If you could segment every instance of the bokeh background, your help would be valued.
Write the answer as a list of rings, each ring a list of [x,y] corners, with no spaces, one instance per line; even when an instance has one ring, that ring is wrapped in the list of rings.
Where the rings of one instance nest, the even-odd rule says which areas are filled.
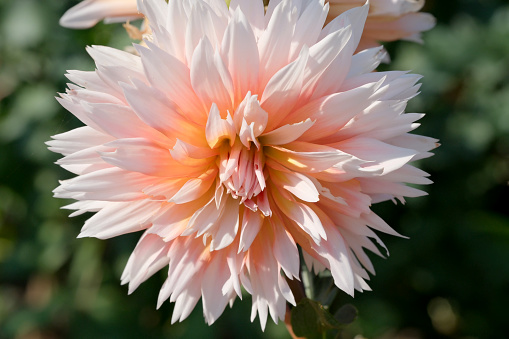
[[[377,272],[370,285],[374,291],[358,295],[353,299],[343,293],[338,296],[340,303],[353,303],[359,310],[358,319],[343,332],[344,337],[417,339],[424,338],[509,338],[509,2],[500,0],[428,0],[425,9],[438,17],[437,27],[424,35],[425,45],[402,42],[389,45],[393,61],[389,69],[409,70],[424,75],[421,95],[411,101],[408,111],[427,112],[417,133],[439,138],[442,145],[433,157],[422,161],[421,168],[431,173],[434,184],[425,188],[430,196],[409,200],[405,206],[383,203],[374,207],[394,228],[411,239],[383,237],[391,252],[388,260],[372,256]],[[180,324],[170,325],[172,305],[166,302],[159,311],[155,310],[158,291],[166,273],[164,269],[128,296],[126,287],[119,284],[121,272],[139,235],[133,234],[105,241],[76,237],[86,217],[67,218],[68,212],[59,208],[67,202],[52,198],[52,191],[60,180],[71,176],[52,163],[59,157],[47,150],[44,143],[53,135],[79,126],[77,119],[60,107],[53,97],[66,88],[65,69],[93,70],[94,65],[85,52],[85,45],[102,44],[122,48],[130,42],[121,25],[101,25],[82,31],[69,30],[58,26],[58,18],[77,0],[0,0],[0,338],[34,339],[75,338],[290,338],[284,326],[271,323],[263,334],[257,321],[249,323],[251,299],[238,300],[212,327],[204,324],[200,304],[188,319]]]

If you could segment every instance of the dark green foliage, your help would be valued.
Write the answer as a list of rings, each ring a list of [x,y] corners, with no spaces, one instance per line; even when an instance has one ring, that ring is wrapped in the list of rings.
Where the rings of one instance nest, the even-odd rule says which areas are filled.
[[[333,316],[326,307],[319,302],[304,297],[291,312],[291,322],[294,333],[300,337],[305,337],[309,339],[320,338],[324,338],[328,335],[330,330],[336,330],[335,333],[342,329],[347,325],[354,321],[357,315],[356,309],[351,305],[345,305]]]

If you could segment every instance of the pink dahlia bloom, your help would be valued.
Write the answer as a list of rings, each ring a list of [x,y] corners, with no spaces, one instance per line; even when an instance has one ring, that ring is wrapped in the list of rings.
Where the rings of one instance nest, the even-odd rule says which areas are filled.
[[[78,176],[62,181],[54,196],[78,201],[66,207],[75,211],[72,215],[95,212],[84,224],[80,237],[110,238],[131,232],[144,231],[123,272],[122,284],[129,284],[129,294],[159,269],[168,266],[168,277],[160,291],[158,306],[168,299],[175,304],[172,322],[185,319],[201,297],[205,319],[210,325],[220,316],[227,304],[242,296],[242,287],[252,295],[252,320],[258,315],[263,328],[269,314],[275,322],[284,318],[286,302],[296,304],[286,279],[299,279],[300,264],[298,245],[302,250],[306,265],[315,272],[329,269],[337,286],[348,294],[369,289],[366,281],[374,270],[365,249],[381,255],[374,241],[383,246],[375,231],[399,235],[369,209],[374,202],[420,196],[425,193],[404,183],[428,184],[427,174],[408,163],[429,156],[437,140],[411,133],[422,114],[404,112],[407,101],[418,93],[420,76],[401,72],[372,72],[384,56],[378,47],[354,55],[368,11],[367,5],[343,13],[323,28],[329,5],[313,0],[272,0],[266,14],[261,1],[232,0],[229,9],[223,0],[147,1],[139,1],[140,11],[148,17],[153,33],[135,55],[107,47],[94,46],[88,49],[98,68],[94,72],[70,71],[68,77],[74,84],[57,100],[87,126],[54,136],[49,149],[64,155],[57,163]]]
[[[429,30],[435,26],[436,20],[431,14],[425,13],[418,13],[420,9],[424,6],[425,0],[370,0],[370,9],[360,44],[357,50],[378,46],[380,42],[386,42],[400,40],[407,40],[422,43],[421,32]],[[352,8],[364,5],[365,0],[328,0],[330,5],[329,20]]]
[[[128,20],[138,19],[144,16],[138,12],[136,0],[85,0],[66,11],[60,20],[60,25],[68,28],[81,29],[92,27],[100,21],[104,19],[108,22],[124,22]]]

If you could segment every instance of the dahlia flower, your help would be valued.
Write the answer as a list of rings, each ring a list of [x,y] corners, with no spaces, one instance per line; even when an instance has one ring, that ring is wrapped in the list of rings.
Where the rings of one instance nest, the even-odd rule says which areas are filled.
[[[435,26],[435,19],[430,13],[418,13],[420,9],[424,6],[425,0],[370,0],[370,10],[365,25],[361,41],[357,50],[362,50],[367,48],[379,46],[379,42],[386,42],[400,40],[400,39],[422,43],[421,32],[429,30]],[[328,20],[331,20],[340,14],[352,8],[362,6],[366,0],[328,0],[330,7]]]
[[[369,289],[366,281],[375,270],[364,249],[382,255],[375,243],[384,246],[374,231],[399,235],[369,208],[375,202],[421,196],[425,193],[404,183],[430,184],[427,174],[408,163],[429,156],[437,140],[409,133],[417,127],[422,114],[404,112],[407,101],[418,93],[420,76],[398,71],[373,72],[385,54],[379,47],[355,53],[368,12],[368,4],[343,13],[323,28],[330,5],[314,0],[272,0],[265,13],[261,1],[232,0],[229,9],[223,0],[140,0],[138,9],[148,17],[152,32],[142,46],[136,45],[137,55],[98,45],[87,49],[98,67],[94,72],[70,71],[67,76],[74,84],[57,100],[86,125],[54,136],[49,149],[64,155],[57,163],[77,176],[61,182],[54,192],[56,197],[78,200],[65,208],[76,210],[71,215],[95,212],[85,223],[79,236],[105,239],[136,231],[144,231],[126,266],[121,279],[131,293],[144,281],[167,265],[168,276],[161,289],[157,306],[168,300],[176,303],[171,322],[186,319],[201,297],[205,321],[211,325],[229,304],[242,295],[242,288],[252,296],[252,320],[258,315],[263,329],[269,314],[275,322],[285,317],[286,303],[296,304],[287,280],[300,279],[299,246],[308,269],[317,272],[329,269],[336,285],[348,294]]]

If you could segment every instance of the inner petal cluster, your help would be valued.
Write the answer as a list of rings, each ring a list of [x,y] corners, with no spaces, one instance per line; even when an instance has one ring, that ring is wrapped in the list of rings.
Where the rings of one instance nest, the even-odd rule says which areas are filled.
[[[263,148],[258,138],[264,131],[269,116],[261,107],[257,96],[248,92],[243,100],[234,111],[233,118],[228,110],[222,114],[214,103],[208,117],[206,133],[207,142],[212,149],[219,148],[219,153],[217,163],[219,170],[219,180],[229,194],[235,199],[239,199],[239,203],[254,211],[258,209],[256,198],[266,187],[267,174],[264,170],[264,162]]]
[[[221,182],[225,187],[228,193],[235,199],[240,199],[240,203],[244,203],[248,207],[255,210],[254,202],[251,199],[263,191],[266,185],[263,171],[264,167],[263,155],[261,149],[253,147],[248,148],[244,146],[238,136],[234,142],[232,147],[225,145],[221,146],[219,157],[219,177]]]

